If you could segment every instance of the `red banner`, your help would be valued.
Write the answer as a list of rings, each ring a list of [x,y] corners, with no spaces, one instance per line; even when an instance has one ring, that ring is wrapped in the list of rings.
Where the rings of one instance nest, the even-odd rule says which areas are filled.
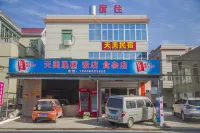
[[[102,42],[102,50],[136,50],[136,42]]]
[[[145,83],[141,82],[143,83],[140,83],[140,88],[141,96],[146,96]]]
[[[3,102],[4,89],[4,82],[0,82],[0,106],[2,106]]]

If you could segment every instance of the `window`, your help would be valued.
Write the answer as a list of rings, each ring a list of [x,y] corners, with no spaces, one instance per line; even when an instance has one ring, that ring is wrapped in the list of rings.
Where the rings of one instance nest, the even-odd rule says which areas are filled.
[[[170,62],[176,58],[180,56],[178,55],[166,55],[166,62]]]
[[[72,40],[72,30],[62,30],[62,42],[64,42],[64,40]]]
[[[185,80],[186,83],[191,83],[192,82],[191,73],[191,69],[189,68],[185,68],[185,78],[186,82]]]
[[[193,73],[194,77],[193,75],[194,79],[195,80],[193,81],[198,83],[199,82],[198,69],[198,64],[194,64],[193,67]]]
[[[129,60],[130,59],[129,52],[124,52],[124,59],[128,59]]]
[[[37,49],[38,49],[38,39],[31,39],[29,43],[29,47],[31,47]]]
[[[172,81],[173,80],[172,76],[173,78],[172,72],[167,72],[167,75],[168,81]]]
[[[123,108],[123,100],[121,99],[113,98],[109,98],[107,103],[107,107],[109,107],[121,109]]]
[[[126,101],[126,108],[128,109],[132,108],[136,108],[136,104],[135,101]]]
[[[142,53],[138,52],[136,54],[136,60],[141,60],[142,58]]]
[[[137,55],[137,59],[145,60],[147,59],[146,54],[147,56],[147,52],[141,52],[143,53],[139,52],[89,52],[88,54],[88,58],[91,59],[108,59],[123,60],[135,60],[136,58]]]
[[[106,59],[112,59],[111,56],[111,52],[106,52]]]
[[[136,55],[135,52],[130,52],[130,58],[131,60],[135,60],[136,59]]]
[[[112,59],[118,59],[117,52],[113,52],[112,55]]]
[[[94,59],[94,57],[93,52],[89,52],[88,57],[90,59]]]
[[[105,52],[100,52],[100,59],[103,59],[104,60],[106,56]]]
[[[146,106],[147,107],[152,107],[152,104],[149,100],[145,100]]]
[[[127,41],[136,41],[134,40],[141,41],[146,41],[147,39],[146,24],[89,24],[89,40],[92,41]]]
[[[144,106],[144,101],[142,100],[137,100],[137,108],[143,108]]]

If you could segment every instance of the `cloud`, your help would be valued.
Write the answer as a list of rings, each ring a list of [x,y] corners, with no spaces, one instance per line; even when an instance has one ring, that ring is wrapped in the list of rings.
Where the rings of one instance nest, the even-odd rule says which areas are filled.
[[[67,2],[68,1],[62,2],[57,0],[53,0],[54,3],[60,6],[62,6],[66,8],[75,9],[73,10],[82,9],[82,7],[80,6],[71,4]]]
[[[24,8],[23,11],[28,14],[30,15],[37,16],[42,18],[46,16],[46,14],[42,13],[32,9]]]
[[[117,3],[117,0],[108,0],[108,1],[113,3]]]
[[[6,2],[11,4],[16,3],[20,2],[18,1],[20,0],[2,0],[0,1]]]

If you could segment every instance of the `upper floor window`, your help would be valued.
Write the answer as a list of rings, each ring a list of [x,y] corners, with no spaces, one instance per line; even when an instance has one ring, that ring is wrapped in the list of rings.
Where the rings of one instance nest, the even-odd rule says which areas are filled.
[[[147,52],[89,52],[88,54],[88,58],[90,59],[105,60],[105,59],[107,60],[111,59],[116,60],[146,60],[147,58]]]
[[[62,42],[64,42],[64,40],[72,40],[72,30],[62,30]]]
[[[89,24],[89,40],[92,41],[146,41],[147,39],[147,30],[146,32],[147,27],[145,26],[148,24]]]
[[[166,62],[170,62],[176,58],[180,56],[178,55],[166,55]]]

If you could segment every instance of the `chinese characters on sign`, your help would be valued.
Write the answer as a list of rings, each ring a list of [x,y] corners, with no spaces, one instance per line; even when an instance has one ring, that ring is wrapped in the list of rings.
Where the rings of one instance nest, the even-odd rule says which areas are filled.
[[[75,60],[55,59],[23,59],[11,58],[13,59],[9,59],[9,73],[50,73],[71,74],[69,73],[78,74],[160,74],[159,64],[160,66],[160,64],[158,60]],[[25,66],[23,64],[30,64],[30,65],[23,67],[21,66]],[[22,64],[22,65],[18,65],[18,64]]]
[[[107,10],[107,5],[103,4],[99,5],[99,13],[103,13],[106,14]],[[114,13],[122,13],[122,6],[120,5],[114,5],[114,9],[113,7],[114,11]]]
[[[4,82],[0,82],[0,106],[2,106],[3,102],[4,89]]]
[[[136,42],[102,42],[102,50],[136,50]]]

